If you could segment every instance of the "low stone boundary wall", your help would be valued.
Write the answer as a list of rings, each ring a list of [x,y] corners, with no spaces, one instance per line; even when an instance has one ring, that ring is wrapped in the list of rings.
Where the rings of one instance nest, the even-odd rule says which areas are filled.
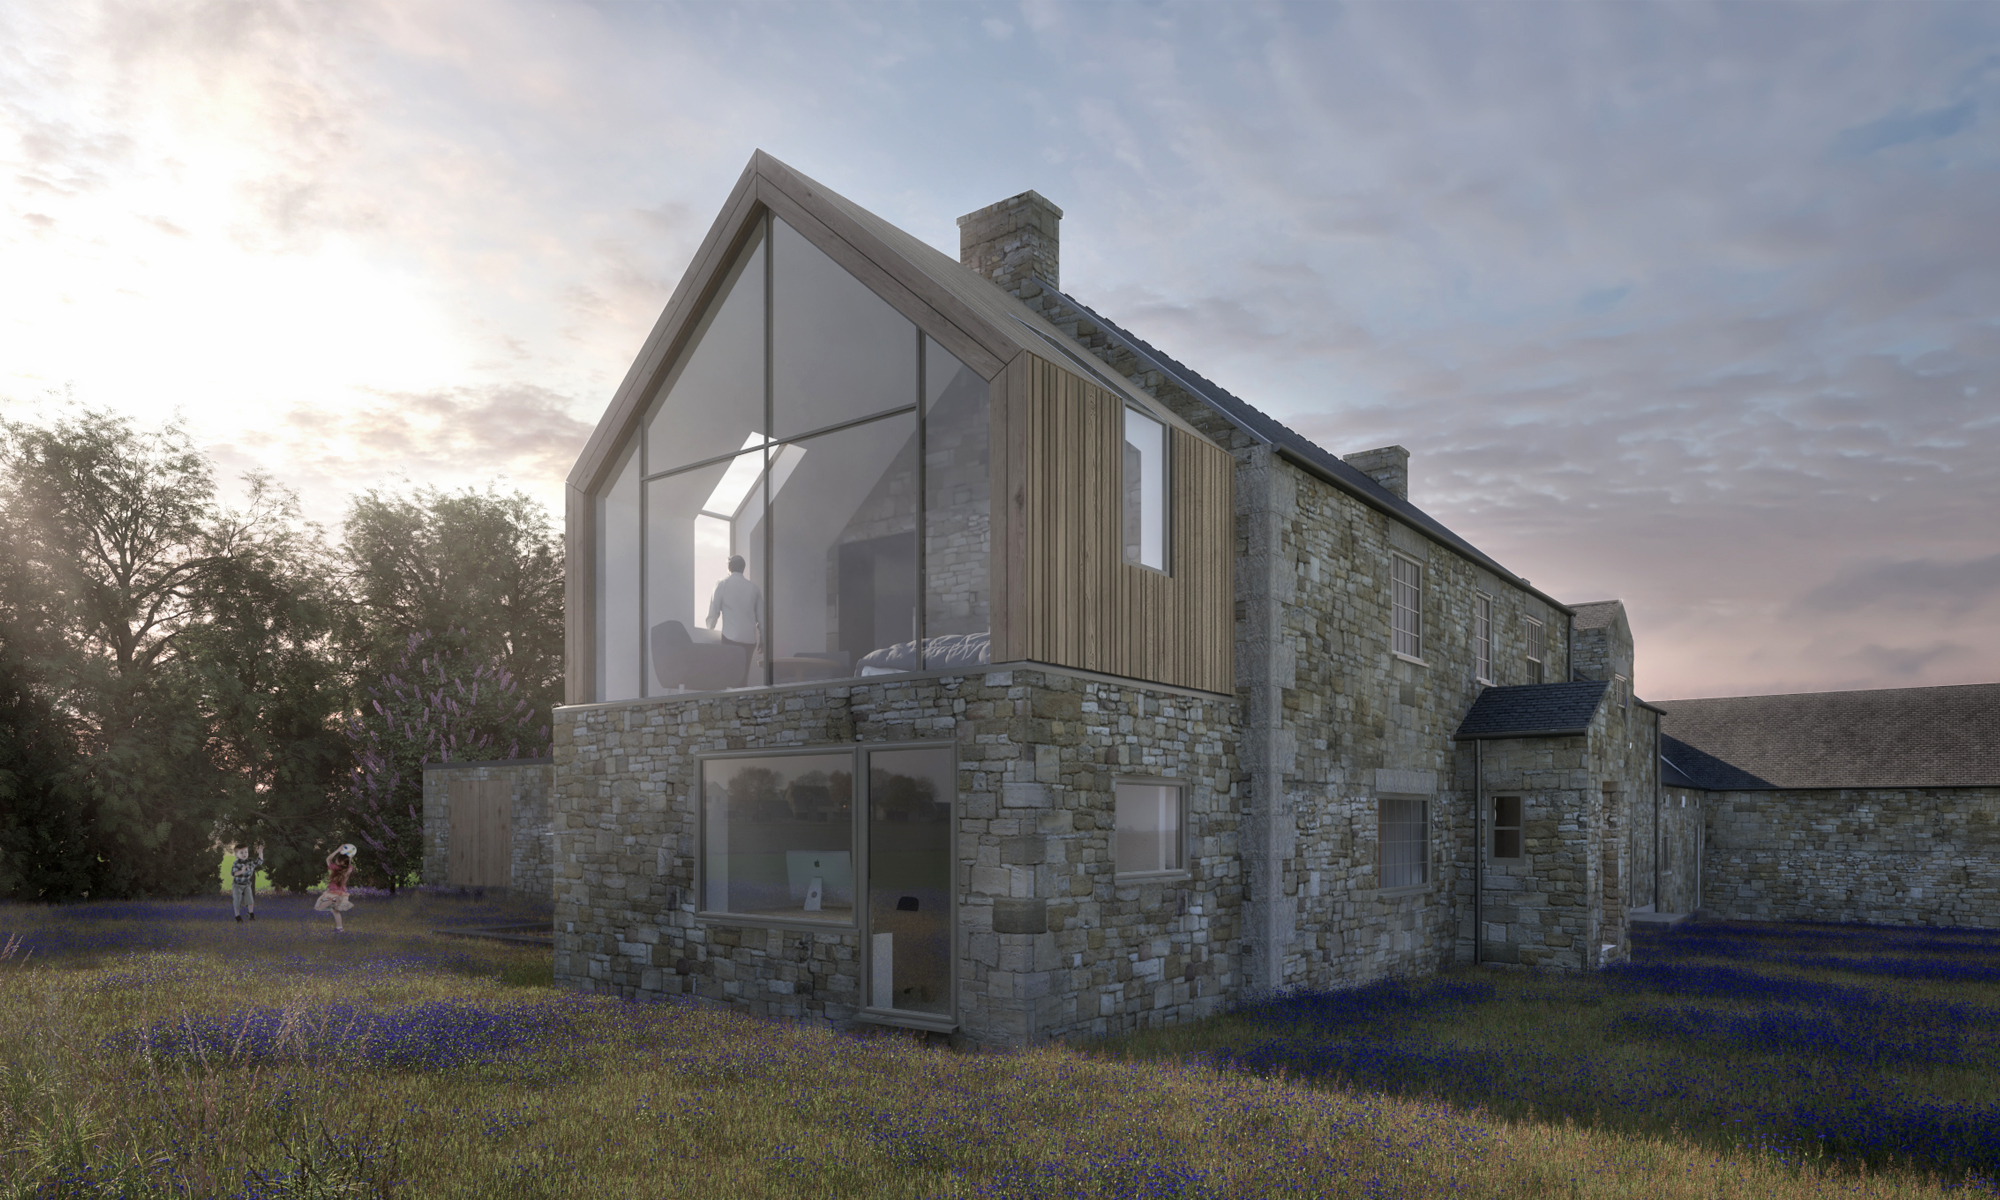
[[[505,781],[512,797],[511,892],[552,900],[554,893],[554,856],[551,800],[554,786],[554,758],[425,763],[423,790],[424,851],[423,883],[447,887],[450,828],[450,781]]]
[[[2000,788],[1904,788],[1708,792],[1707,844],[1703,865],[1703,909],[1716,916],[1735,919],[1828,921],[1939,926],[2000,927]]]

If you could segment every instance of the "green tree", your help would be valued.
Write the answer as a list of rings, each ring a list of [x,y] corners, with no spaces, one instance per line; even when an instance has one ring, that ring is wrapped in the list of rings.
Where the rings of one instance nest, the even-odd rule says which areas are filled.
[[[87,896],[94,888],[98,863],[87,793],[80,783],[81,763],[69,729],[32,685],[27,668],[9,646],[0,646],[0,897],[29,901],[61,901]]]
[[[396,666],[368,687],[347,733],[356,753],[342,810],[354,840],[372,852],[361,868],[370,879],[386,882],[390,889],[421,870],[424,850],[422,820],[422,768],[425,762],[477,761],[546,755],[548,730],[507,669],[492,659],[481,663],[464,645],[463,630],[441,637],[410,636]]]
[[[144,431],[123,416],[86,409],[42,425],[0,421],[0,592],[0,631],[32,672],[49,710],[62,721],[84,761],[80,775],[96,857],[92,895],[188,894],[214,888],[214,853],[221,836],[262,824],[258,815],[277,805],[312,804],[313,779],[322,820],[339,766],[336,714],[346,697],[328,661],[333,650],[329,563],[318,532],[300,521],[292,495],[253,475],[243,510],[226,509],[217,499],[212,467],[178,421]]]
[[[394,669],[413,635],[432,645],[432,653],[463,650],[478,664],[494,663],[511,675],[543,725],[562,696],[564,566],[562,544],[544,508],[526,494],[466,490],[455,494],[424,487],[407,496],[370,490],[352,500],[342,530],[348,589],[355,603],[349,635],[360,678],[377,681]]]

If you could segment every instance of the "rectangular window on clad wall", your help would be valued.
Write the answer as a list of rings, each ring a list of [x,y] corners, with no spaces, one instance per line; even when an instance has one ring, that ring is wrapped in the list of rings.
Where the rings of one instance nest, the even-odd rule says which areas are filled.
[[[1183,790],[1177,785],[1134,781],[1115,784],[1114,842],[1115,870],[1119,875],[1172,872],[1184,870],[1182,843]]]
[[[1492,858],[1496,859],[1515,860],[1523,857],[1522,842],[1522,799],[1518,797],[1494,797]]]
[[[1168,432],[1164,423],[1129,406],[1124,411],[1122,478],[1124,560],[1161,571],[1167,571],[1167,458]]]
[[[1474,625],[1473,636],[1475,660],[1475,674],[1478,682],[1490,684],[1493,680],[1493,602],[1490,596],[1480,595],[1475,598]]]
[[[1378,887],[1385,889],[1416,887],[1428,883],[1428,802],[1422,799],[1385,797],[1379,799],[1379,840]]]
[[[1392,615],[1395,652],[1413,658],[1422,659],[1422,566],[1410,559],[1395,554],[1392,558]]]
[[[1529,662],[1540,663],[1544,657],[1544,623],[1536,618],[1527,618],[1525,622],[1526,626],[1526,657]]]

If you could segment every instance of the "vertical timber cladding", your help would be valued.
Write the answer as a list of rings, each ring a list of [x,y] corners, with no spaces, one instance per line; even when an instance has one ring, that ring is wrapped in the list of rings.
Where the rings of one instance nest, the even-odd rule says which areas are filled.
[[[511,884],[512,788],[508,779],[490,780],[453,780],[449,787],[449,827],[447,857],[447,883],[454,886],[503,887]]]
[[[1008,608],[1005,656],[1225,694],[1234,692],[1233,459],[1226,450],[1171,423],[1169,569],[1167,575],[1123,561],[1121,538],[1122,397],[1034,355],[1023,354],[1006,368],[1006,483],[996,494],[1006,497]]]

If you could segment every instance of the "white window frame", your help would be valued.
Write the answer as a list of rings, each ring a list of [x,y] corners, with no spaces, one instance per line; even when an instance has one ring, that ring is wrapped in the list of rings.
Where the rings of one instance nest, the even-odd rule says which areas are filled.
[[[1394,893],[1416,892],[1430,888],[1433,876],[1432,867],[1433,843],[1431,824],[1431,796],[1383,795],[1377,797],[1377,853],[1376,872],[1378,891]],[[1402,854],[1395,855],[1396,861],[1392,863],[1391,845],[1403,846],[1419,840],[1402,837],[1392,838],[1392,805],[1396,808],[1393,825],[1396,830],[1420,829],[1421,853],[1414,857]],[[1405,805],[1417,805],[1417,820],[1409,821]],[[1406,872],[1413,867],[1418,875],[1414,880],[1407,878]]]
[[[1475,596],[1474,623],[1475,680],[1480,683],[1490,684],[1494,682],[1494,646],[1493,597],[1484,593],[1479,593]]]
[[[1119,456],[1120,479],[1119,530],[1122,560],[1129,564],[1169,575],[1171,569],[1172,428],[1168,423],[1155,415],[1128,404],[1122,410]],[[1132,444],[1129,439],[1131,422],[1135,416],[1158,428],[1159,438],[1157,496],[1157,547],[1149,547],[1146,534],[1145,511],[1147,492],[1143,469],[1138,492],[1140,509],[1140,540],[1135,558],[1126,553],[1129,547],[1123,547],[1127,499],[1131,494],[1125,476],[1125,447]],[[1158,562],[1146,561],[1150,549]]]
[[[1525,656],[1527,660],[1538,664],[1542,662],[1546,653],[1546,631],[1544,622],[1536,617],[1525,617],[1526,641],[1526,651]]]
[[[1423,662],[1423,625],[1424,565],[1415,559],[1399,553],[1391,553],[1391,589],[1392,649],[1398,656],[1418,662]]]
[[[1178,780],[1158,777],[1126,776],[1114,779],[1112,800],[1111,847],[1115,878],[1120,880],[1150,878],[1178,878],[1188,876],[1187,791],[1185,784]],[[1165,788],[1171,793],[1176,823],[1173,844],[1174,863],[1163,867],[1150,867],[1128,870],[1119,859],[1118,850],[1117,809],[1119,790],[1126,787]]]

